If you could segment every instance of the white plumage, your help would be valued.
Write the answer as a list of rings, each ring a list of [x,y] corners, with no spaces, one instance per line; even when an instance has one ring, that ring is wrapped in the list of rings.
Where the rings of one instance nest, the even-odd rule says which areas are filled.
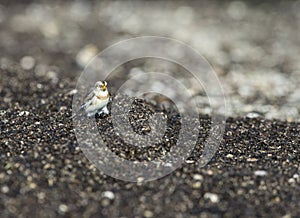
[[[107,105],[109,101],[110,97],[107,87],[107,82],[105,81],[100,81],[96,82],[93,88],[89,94],[87,96],[84,101],[84,102],[79,109],[72,117],[72,118],[77,115],[80,110],[84,109],[87,114],[88,117],[91,117],[98,113],[99,114],[103,113],[108,114],[109,112],[107,108]]]

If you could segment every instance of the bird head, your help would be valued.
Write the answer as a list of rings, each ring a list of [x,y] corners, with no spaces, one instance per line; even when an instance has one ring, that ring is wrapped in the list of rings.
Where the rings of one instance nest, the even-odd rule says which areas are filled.
[[[95,83],[95,89],[94,89],[96,93],[102,94],[107,93],[107,82],[105,81],[99,81]]]

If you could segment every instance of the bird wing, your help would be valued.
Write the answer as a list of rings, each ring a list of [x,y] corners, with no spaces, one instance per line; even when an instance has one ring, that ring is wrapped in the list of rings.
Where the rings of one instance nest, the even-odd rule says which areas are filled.
[[[94,93],[92,88],[89,93],[89,95],[88,93],[84,99],[84,103],[81,105],[83,106],[87,104],[89,101],[90,103],[90,100],[94,97]]]
[[[93,88],[91,89],[90,90],[90,91],[86,96],[84,99],[84,103],[82,104],[81,105],[78,110],[74,113],[75,114],[71,116],[71,119],[76,116],[77,116],[78,113],[88,105],[91,104],[91,100],[94,96]]]

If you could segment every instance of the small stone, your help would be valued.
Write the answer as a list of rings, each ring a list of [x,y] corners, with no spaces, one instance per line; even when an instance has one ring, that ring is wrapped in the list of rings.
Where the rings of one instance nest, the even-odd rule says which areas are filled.
[[[9,187],[7,186],[3,186],[1,189],[2,193],[8,193],[9,191]]]
[[[259,113],[253,112],[251,112],[247,114],[246,117],[251,119],[260,117],[261,115]]]
[[[198,182],[193,183],[192,187],[195,189],[199,189],[201,186],[201,182],[197,181]]]
[[[249,158],[248,157],[247,162],[255,162],[259,160],[256,158]]]
[[[288,181],[289,184],[292,184],[296,182],[294,178],[290,178]]]
[[[276,196],[278,197],[275,197],[274,202],[279,203],[280,201],[280,197]]]
[[[110,200],[106,198],[102,200],[101,201],[101,205],[104,207],[108,207],[106,206],[110,205]]]
[[[43,85],[39,83],[38,82],[37,87],[38,89],[42,89]]]
[[[34,183],[30,183],[29,186],[30,189],[35,189],[36,188],[36,184]]]
[[[194,180],[198,180],[202,181],[203,180],[203,176],[199,174],[195,174],[193,177]]]
[[[22,68],[26,70],[29,70],[33,68],[35,64],[35,59],[33,57],[29,56],[25,56],[21,59],[20,63]]]
[[[65,106],[61,106],[59,109],[59,111],[66,111],[67,109],[67,107]]]
[[[194,160],[186,160],[185,162],[189,164],[191,164],[195,162]]]
[[[110,191],[106,191],[102,193],[102,197],[109,198],[107,199],[113,200],[115,197],[114,193]]]
[[[46,196],[44,192],[39,192],[37,195],[37,196],[39,200],[43,200]]]
[[[54,182],[54,180],[52,179],[48,179],[48,184],[49,186],[53,186]]]
[[[207,170],[207,174],[209,175],[213,175],[213,171],[211,170]]]
[[[257,176],[263,176],[267,175],[267,171],[261,170],[256,170],[258,171],[254,171],[254,175]]]
[[[215,203],[219,202],[219,198],[217,194],[211,193],[205,193],[204,195],[204,199],[208,199],[209,200],[213,203]]]
[[[52,166],[48,163],[46,164],[45,164],[43,168],[46,169],[48,169]]]
[[[2,115],[6,114],[6,111],[2,110],[0,110],[0,116],[4,116]]]
[[[66,213],[68,210],[68,206],[64,204],[60,204],[59,207],[59,211],[62,213]]]
[[[144,213],[144,217],[149,218],[153,217],[153,212],[149,210],[145,210]]]
[[[19,116],[28,116],[29,114],[29,112],[27,111],[21,111],[20,113],[19,111]]]
[[[227,154],[226,157],[229,158],[233,158],[235,156],[231,154]]]
[[[138,177],[137,180],[138,183],[142,183],[144,180],[144,178],[142,177]]]

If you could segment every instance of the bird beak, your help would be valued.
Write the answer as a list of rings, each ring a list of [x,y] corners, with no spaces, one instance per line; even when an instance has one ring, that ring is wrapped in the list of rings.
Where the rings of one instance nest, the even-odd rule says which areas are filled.
[[[106,90],[106,85],[103,84],[101,88],[103,92],[104,91]]]

